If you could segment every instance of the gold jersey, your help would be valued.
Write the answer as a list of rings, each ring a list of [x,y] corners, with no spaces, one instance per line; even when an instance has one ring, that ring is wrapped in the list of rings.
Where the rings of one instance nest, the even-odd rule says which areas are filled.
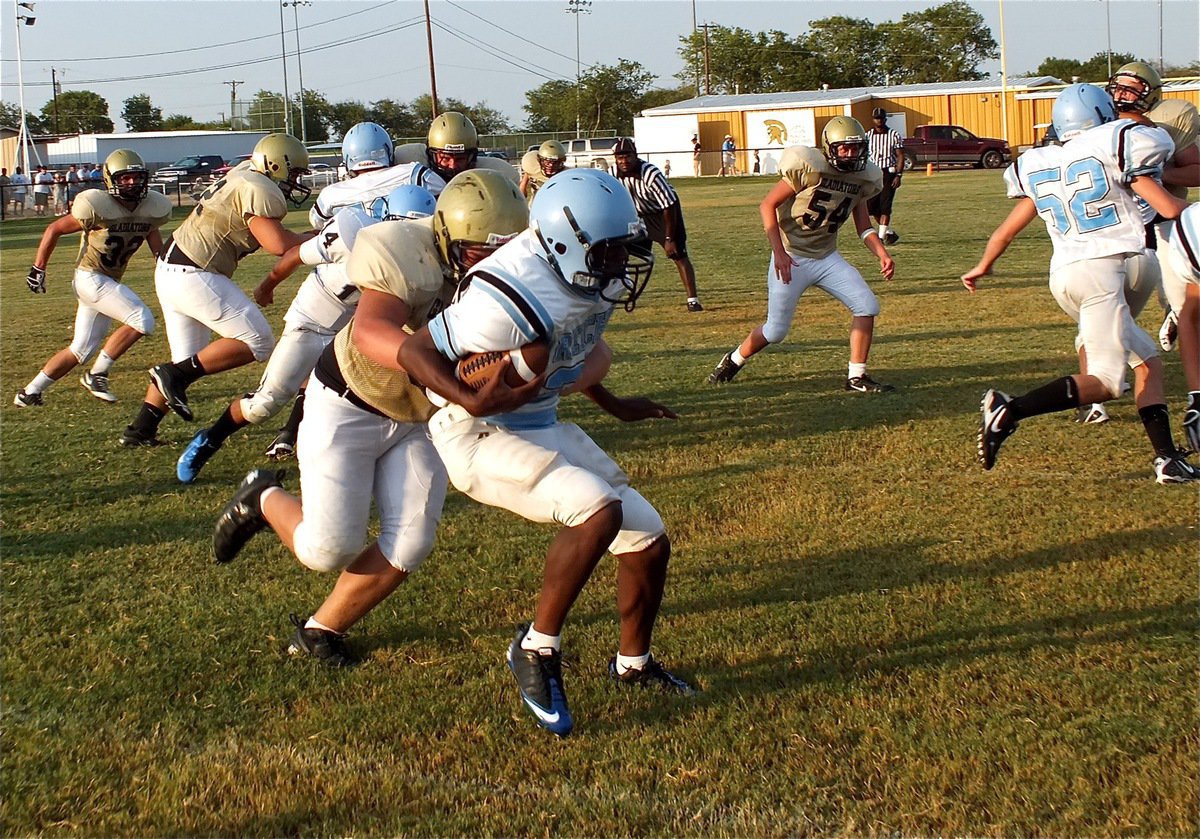
[[[1186,149],[1195,144],[1200,136],[1200,113],[1194,105],[1182,99],[1164,99],[1144,115],[1167,132],[1175,144],[1176,152]],[[1188,195],[1188,187],[1180,185],[1165,185],[1166,189],[1175,196],[1186,200]]]
[[[408,163],[418,163],[428,166],[427,147],[425,143],[408,143],[395,148],[393,158],[395,164]],[[520,181],[515,167],[506,161],[496,158],[478,155],[474,167],[478,170],[491,170],[500,172],[515,183]]]
[[[851,218],[854,207],[882,191],[882,170],[869,160],[863,170],[852,172],[841,171],[833,167],[819,149],[805,146],[791,146],[783,152],[780,162],[780,176],[795,190],[795,195],[784,202],[776,211],[785,248],[794,255],[809,258],[822,258],[836,251],[838,229]]]
[[[157,230],[172,217],[172,203],[163,194],[151,191],[131,209],[104,190],[94,189],[81,192],[72,203],[71,215],[84,227],[77,262],[77,268],[106,275],[116,280],[121,279],[131,258],[152,231]]]
[[[274,182],[257,171],[239,167],[230,171],[202,194],[195,208],[173,235],[172,241],[199,269],[231,277],[242,258],[257,251],[261,246],[250,231],[249,218],[254,216],[282,220],[288,212],[284,194]]]
[[[524,154],[521,160],[521,175],[528,178],[527,188],[527,199],[531,202],[536,193],[545,183],[548,179],[541,167],[540,158],[536,149]]]
[[[448,303],[455,291],[455,283],[446,279],[436,250],[431,220],[398,220],[381,222],[363,229],[357,236],[346,268],[348,276],[360,290],[386,293],[406,302],[412,312],[404,328],[410,333],[422,327]],[[406,373],[382,366],[363,355],[353,342],[353,320],[335,336],[334,349],[339,368],[347,384],[356,395],[376,410],[399,422],[425,422],[436,410],[427,398],[423,388],[413,383]]]

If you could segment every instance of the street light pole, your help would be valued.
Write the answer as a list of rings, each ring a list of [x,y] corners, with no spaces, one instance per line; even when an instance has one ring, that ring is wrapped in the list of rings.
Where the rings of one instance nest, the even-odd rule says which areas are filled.
[[[283,73],[283,97],[284,119],[284,129],[285,133],[292,133],[291,127],[289,93],[288,88],[286,58],[286,46],[285,33],[284,10],[285,3],[281,0],[279,8],[280,18],[281,52],[281,57]]]
[[[29,149],[31,142],[28,129],[23,91],[23,77],[20,33],[22,24],[33,27],[36,17],[32,14],[25,15],[19,10],[23,8],[32,13],[35,5],[33,2],[19,2],[17,6],[16,23],[16,41],[18,72],[19,103],[21,118],[21,123],[19,127],[19,141],[22,157],[24,175],[32,180],[30,174]]]
[[[307,143],[307,129],[305,115],[305,102],[302,72],[302,65],[297,6],[309,6],[313,4],[308,0],[291,0],[291,2],[283,2],[284,7],[289,5],[293,8],[294,26],[294,31],[296,43],[296,53],[298,68],[298,77],[300,104],[301,134],[302,143]]]
[[[575,90],[576,130],[576,136],[580,136],[580,91],[581,69],[580,46],[580,27],[579,18],[580,14],[590,13],[591,0],[567,0],[568,5],[566,11],[575,16],[576,42],[576,86]]]

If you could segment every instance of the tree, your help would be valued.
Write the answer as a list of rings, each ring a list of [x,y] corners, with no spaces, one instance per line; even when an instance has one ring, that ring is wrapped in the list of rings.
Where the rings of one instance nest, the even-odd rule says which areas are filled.
[[[1073,59],[1046,58],[1032,74],[1053,76],[1069,83],[1076,78],[1081,82],[1106,82],[1109,77],[1109,56],[1107,52],[1100,52],[1084,62]],[[1113,72],[1124,64],[1138,59],[1131,54],[1113,53],[1111,59],[1111,65]]]
[[[0,125],[19,130],[21,113],[19,105],[7,102],[0,102]],[[45,129],[38,115],[32,112],[26,112],[26,124],[31,135],[45,133]]]
[[[526,104],[522,107],[529,115],[527,128],[533,132],[548,132],[569,131],[575,128],[577,114],[574,83],[563,80],[552,80],[526,92]]]
[[[978,68],[983,61],[998,57],[998,47],[981,15],[961,0],[950,1],[923,11],[906,13],[898,23],[885,23],[878,28],[883,38],[882,58],[887,80],[892,84],[927,83],[982,79],[987,75]]]
[[[882,84],[886,80],[880,64],[885,35],[868,20],[835,16],[811,22],[810,29],[802,42],[812,55],[816,66],[820,68],[816,86],[823,84],[836,88],[864,86]]]
[[[137,94],[124,101],[121,115],[131,132],[137,132],[161,130],[163,126],[163,121],[161,109],[153,106],[149,94]]]
[[[394,140],[426,135],[429,120],[427,111],[422,115],[418,115],[406,104],[389,99],[382,99],[370,104],[366,119],[377,123],[385,129]]]
[[[57,107],[57,120],[58,130],[64,133],[112,133],[114,125],[108,114],[109,107],[106,100],[98,94],[85,90],[61,92],[57,98],[57,106],[54,100],[47,102],[41,110],[41,121],[43,125],[55,125],[55,108]]]
[[[284,101],[282,95],[278,93],[260,89],[253,98],[247,110],[245,118],[248,128],[252,130],[271,131],[281,131],[285,128]]]
[[[368,120],[368,107],[361,102],[348,100],[330,104],[327,124],[329,136],[339,142],[354,124]]]
[[[657,88],[647,91],[639,104],[638,111],[658,107],[692,98],[695,93],[694,83],[689,82],[674,88]]]
[[[304,136],[311,142],[323,142],[329,138],[332,119],[332,106],[322,94],[311,90],[305,90],[303,98],[303,130],[296,128],[297,136]],[[337,140],[341,139],[342,134],[337,134]],[[296,100],[298,110],[299,96]]]
[[[809,69],[805,65],[810,57],[802,44],[780,31],[752,33],[745,29],[720,26],[709,26],[707,73],[705,73],[705,35],[700,31],[680,38],[683,45],[678,51],[686,67],[676,75],[682,82],[693,81],[699,72],[701,91],[722,94],[766,92],[788,89],[798,75],[804,76]]]

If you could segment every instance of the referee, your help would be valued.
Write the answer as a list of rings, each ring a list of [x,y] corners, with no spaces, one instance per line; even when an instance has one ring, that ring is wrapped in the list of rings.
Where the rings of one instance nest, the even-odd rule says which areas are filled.
[[[650,238],[661,245],[669,258],[675,263],[687,295],[687,311],[700,313],[703,309],[697,295],[694,269],[687,254],[685,228],[678,195],[658,167],[638,158],[633,138],[623,137],[617,140],[613,150],[617,177],[630,193],[638,214],[645,224]]]
[[[867,133],[870,160],[881,168],[884,174],[882,191],[868,201],[868,213],[879,221],[878,235],[885,245],[891,246],[897,243],[900,237],[890,226],[892,207],[895,191],[900,187],[904,163],[903,141],[898,132],[886,126],[887,113],[883,107],[876,107],[872,113],[873,126]]]

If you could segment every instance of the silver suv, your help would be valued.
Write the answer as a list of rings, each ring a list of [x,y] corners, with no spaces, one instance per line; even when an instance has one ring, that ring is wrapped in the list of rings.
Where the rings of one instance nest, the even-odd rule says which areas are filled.
[[[601,138],[575,138],[564,143],[567,149],[567,157],[566,166],[576,168],[597,168],[607,172],[616,167],[612,152],[618,137],[605,137]]]

